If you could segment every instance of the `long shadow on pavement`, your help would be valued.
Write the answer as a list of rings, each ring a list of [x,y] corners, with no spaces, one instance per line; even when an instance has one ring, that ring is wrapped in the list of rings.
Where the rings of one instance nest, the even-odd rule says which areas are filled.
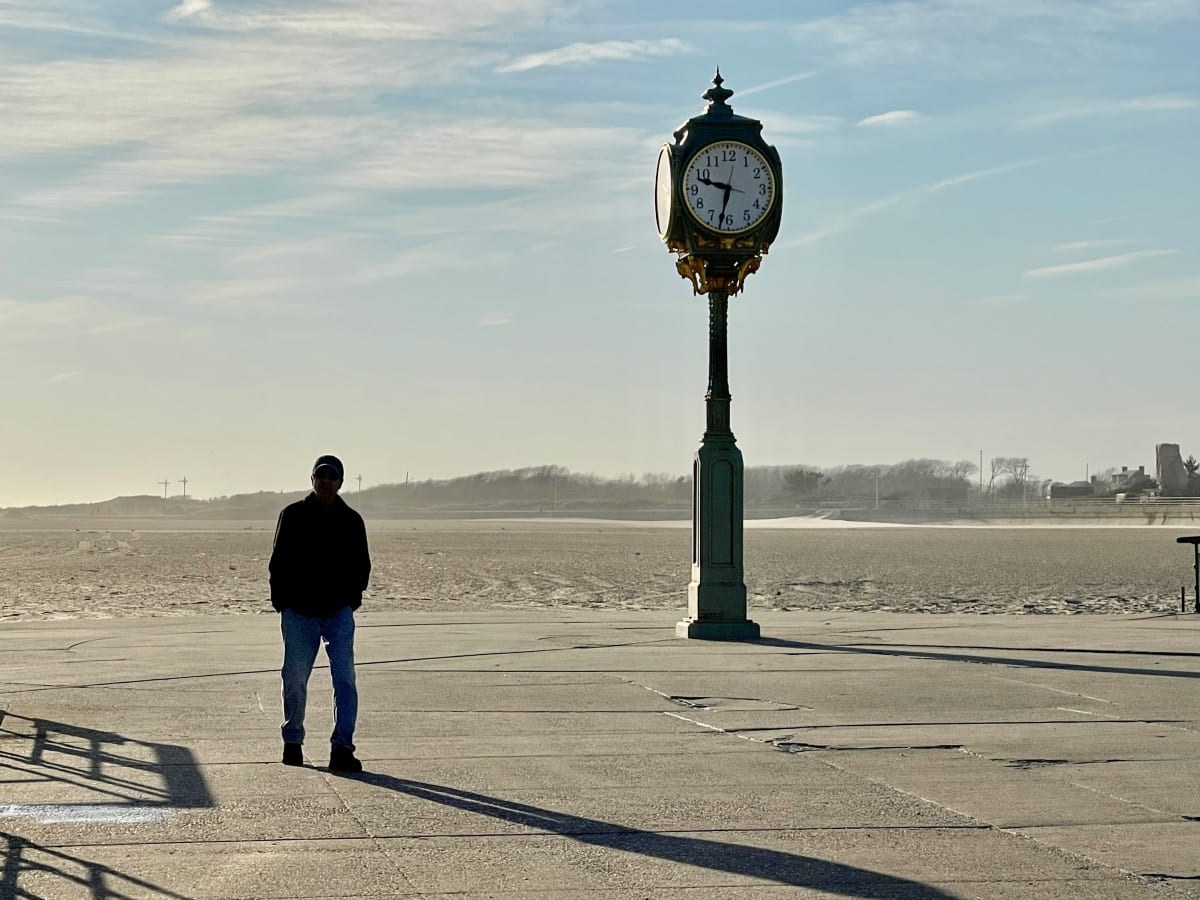
[[[781,884],[811,888],[847,897],[895,900],[949,900],[953,896],[919,882],[812,857],[749,846],[630,828],[603,821],[585,818],[450,787],[397,778],[385,774],[365,773],[346,777],[392,791],[569,838],[576,841],[703,868],[773,881]]]
[[[746,642],[755,645],[823,652],[886,656],[925,660],[975,663],[1027,668],[1165,677],[1192,679],[1200,678],[1200,671],[1142,668],[1048,661],[1023,658],[929,651],[896,647],[882,647],[875,645],[823,643],[770,638],[760,638]],[[1081,650],[1074,652],[1085,653],[1089,651]]]

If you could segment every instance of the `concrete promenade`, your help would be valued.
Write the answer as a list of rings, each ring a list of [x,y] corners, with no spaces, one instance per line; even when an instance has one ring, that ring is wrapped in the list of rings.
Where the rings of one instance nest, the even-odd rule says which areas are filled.
[[[279,635],[275,615],[0,624],[0,898],[662,898],[1069,898],[1079,900],[1200,897],[1200,616],[986,617],[751,612],[765,634],[759,643],[722,644],[675,639],[672,613],[561,611],[440,616],[361,614],[358,637],[361,777],[328,774],[329,672],[318,668],[311,687],[305,769],[279,765]]]

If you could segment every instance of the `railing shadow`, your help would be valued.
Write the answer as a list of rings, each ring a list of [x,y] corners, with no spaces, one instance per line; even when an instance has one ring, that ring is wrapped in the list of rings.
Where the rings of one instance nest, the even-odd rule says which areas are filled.
[[[950,900],[952,895],[919,882],[809,856],[701,838],[643,830],[577,816],[450,787],[398,778],[383,774],[365,773],[346,777],[381,788],[590,844],[713,870],[822,891],[832,895],[883,900]]]
[[[74,802],[93,803],[102,797],[111,803],[145,806],[169,806],[173,808],[204,808],[213,806],[212,797],[191,751],[183,746],[135,740],[118,734],[42,719],[32,719],[0,710],[0,768],[21,775],[20,781],[58,782],[79,788],[86,799]],[[15,751],[8,746],[21,743],[23,738],[28,746],[27,752]]]
[[[143,879],[122,873],[108,866],[81,858],[57,849],[38,844],[23,837],[0,831],[0,900],[50,900],[63,895],[64,884],[74,887],[73,895],[79,895],[81,888],[93,900],[131,900],[148,897],[169,900],[189,900],[186,896],[174,892]]]
[[[181,895],[57,848],[32,839],[29,830],[70,823],[134,825],[161,820],[177,810],[214,807],[213,797],[192,752],[184,746],[136,740],[111,732],[37,718],[30,718],[0,710],[0,785],[11,786],[4,791],[6,801],[21,793],[28,797],[53,798],[53,802],[18,803],[0,802],[0,822],[12,823],[0,835],[0,899],[60,896],[69,882],[75,895],[85,886],[94,900],[114,900],[131,896],[175,898]]]

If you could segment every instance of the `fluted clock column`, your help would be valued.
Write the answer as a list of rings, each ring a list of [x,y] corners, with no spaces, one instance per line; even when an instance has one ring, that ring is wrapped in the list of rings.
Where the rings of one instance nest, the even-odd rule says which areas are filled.
[[[677,636],[691,638],[740,640],[760,637],[759,626],[746,618],[746,591],[743,572],[743,504],[744,464],[731,429],[727,347],[728,291],[712,289],[709,293],[709,383],[706,398],[707,429],[694,459],[694,479],[691,580],[688,590],[688,618],[676,624]]]

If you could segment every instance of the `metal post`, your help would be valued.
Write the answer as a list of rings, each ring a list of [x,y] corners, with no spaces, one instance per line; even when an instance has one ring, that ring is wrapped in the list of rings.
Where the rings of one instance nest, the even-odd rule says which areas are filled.
[[[709,292],[709,374],[706,398],[706,429],[694,462],[692,579],[688,591],[688,618],[677,623],[676,635],[689,638],[739,640],[759,638],[759,626],[746,618],[746,591],[743,574],[744,464],[730,425],[730,394],[728,382],[728,291],[714,289]]]
[[[1195,574],[1195,599],[1194,612],[1200,613],[1200,543],[1193,544],[1195,552],[1195,560],[1194,564]]]

